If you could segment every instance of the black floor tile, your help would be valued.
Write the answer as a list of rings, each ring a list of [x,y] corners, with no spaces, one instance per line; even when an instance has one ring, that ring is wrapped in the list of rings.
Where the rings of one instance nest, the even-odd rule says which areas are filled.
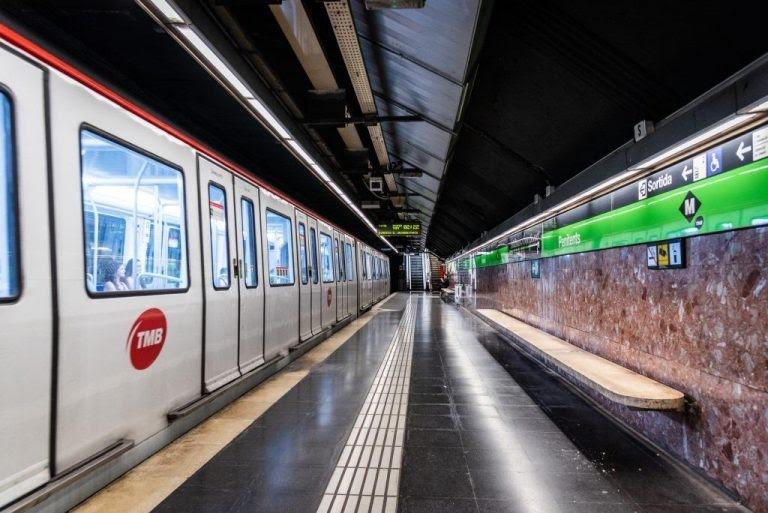
[[[475,499],[435,499],[411,498],[405,497],[401,502],[398,508],[399,513],[477,513],[478,511]]]
[[[416,447],[462,447],[459,431],[455,430],[431,429],[408,429],[406,435],[405,446],[409,448]]]
[[[439,471],[443,469],[466,469],[466,463],[463,449],[459,447],[415,447],[409,447],[404,456],[402,467],[407,472],[424,470],[429,471]]]
[[[457,428],[457,424],[454,418],[450,416],[436,415],[408,415],[406,423],[408,428],[437,429],[448,429],[452,430]]]

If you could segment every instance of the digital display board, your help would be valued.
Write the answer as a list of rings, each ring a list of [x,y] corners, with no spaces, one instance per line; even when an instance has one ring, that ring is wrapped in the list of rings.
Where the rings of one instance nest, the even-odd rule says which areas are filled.
[[[377,230],[380,236],[417,236],[421,234],[421,225],[420,221],[408,221],[410,222],[396,223],[379,223]]]
[[[540,234],[540,247],[528,247],[521,253],[524,260],[641,244],[737,229],[768,225],[768,125],[734,138],[724,143],[557,216],[523,233],[512,235],[510,241],[526,239],[538,230]],[[477,267],[484,267],[518,260],[500,255],[502,251],[509,252],[513,244],[490,251],[479,252],[474,256]]]

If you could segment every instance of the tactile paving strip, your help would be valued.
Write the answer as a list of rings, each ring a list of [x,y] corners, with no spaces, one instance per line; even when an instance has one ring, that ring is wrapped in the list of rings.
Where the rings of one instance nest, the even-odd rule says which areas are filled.
[[[409,300],[402,318],[355,423],[316,513],[396,513],[410,378],[416,309],[412,300]]]

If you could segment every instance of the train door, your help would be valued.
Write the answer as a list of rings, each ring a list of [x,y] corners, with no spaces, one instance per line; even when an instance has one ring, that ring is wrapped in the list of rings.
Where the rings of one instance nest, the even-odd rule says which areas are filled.
[[[201,284],[198,184],[195,152],[177,140],[159,135],[158,131],[96,93],[53,72],[50,76],[50,123],[56,242],[56,271],[59,318],[55,469],[65,469],[88,459],[123,438],[139,444],[167,426],[167,413],[200,397],[203,338],[203,290]],[[236,367],[236,352],[230,365]]]
[[[321,269],[320,276],[322,285],[321,300],[321,324],[322,328],[326,328],[330,326],[335,322],[336,316],[336,308],[335,304],[336,292],[334,261],[333,252],[333,231],[330,226],[320,220],[318,223],[319,249],[320,265]]]
[[[198,159],[199,183],[202,209],[201,239],[203,247],[203,280],[205,292],[204,382],[205,390],[210,392],[239,376],[239,350],[238,346],[239,314],[238,256],[235,231],[235,195],[232,173],[200,155]]]
[[[239,364],[241,373],[245,373],[261,365],[264,361],[264,302],[263,263],[260,245],[261,237],[261,225],[259,221],[260,203],[259,189],[242,179],[235,177],[236,222],[237,226],[236,235],[237,252],[239,256],[237,268],[239,295]]]
[[[359,278],[359,274],[356,255],[356,240],[350,236],[349,241],[349,245],[348,249],[349,253],[348,257],[350,262],[350,267],[351,271],[348,276],[350,287],[350,314],[356,315],[359,308],[359,293],[358,288]]]
[[[297,241],[298,255],[299,281],[299,333],[302,341],[312,336],[312,296],[311,273],[310,257],[308,249],[307,216],[302,212],[296,210]]]
[[[340,256],[339,232],[334,230],[333,254],[335,262],[334,269],[335,267],[336,281],[335,279],[336,287],[336,305],[335,316],[337,321],[342,319],[344,316],[342,312],[344,297],[342,260]]]
[[[349,235],[345,236],[344,254],[346,269],[346,276],[347,280],[346,287],[346,309],[347,315],[352,315],[356,310],[356,299],[357,295],[356,290],[356,272],[354,264],[353,251],[354,240]]]
[[[263,225],[263,248],[265,263],[265,358],[268,360],[280,354],[287,354],[289,348],[297,344],[299,339],[299,292],[297,284],[295,230],[295,207],[276,195],[261,189],[261,206]]]
[[[318,224],[316,219],[308,217],[309,232],[308,241],[311,266],[311,316],[312,334],[318,334],[321,330],[321,316],[322,300],[321,302],[322,290],[320,262],[318,242]]]
[[[0,342],[0,451],[0,507],[49,480],[49,433],[53,312],[51,290],[50,240],[48,214],[46,164],[43,71],[0,47],[0,220],[0,314],[3,336]]]

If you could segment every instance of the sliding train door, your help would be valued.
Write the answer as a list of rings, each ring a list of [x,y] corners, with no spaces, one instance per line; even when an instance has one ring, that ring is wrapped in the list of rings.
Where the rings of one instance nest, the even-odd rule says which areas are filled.
[[[331,226],[321,221],[318,221],[319,253],[321,270],[320,275],[322,287],[321,298],[321,324],[322,328],[330,327],[336,320],[336,305],[335,262],[333,254],[334,250],[333,241],[333,230]]]
[[[261,248],[260,193],[258,188],[242,179],[235,177],[236,240],[238,257],[237,270],[239,294],[239,365],[241,373],[245,373],[264,363],[264,295],[263,264]]]
[[[263,227],[263,249],[265,265],[265,358],[268,360],[280,354],[287,354],[290,347],[296,345],[299,340],[298,314],[299,310],[299,292],[296,268],[295,206],[268,191],[261,189],[261,212]]]
[[[51,290],[50,238],[48,217],[45,114],[42,70],[0,47],[0,221],[0,323],[3,335],[0,339],[0,487],[0,507],[49,480],[49,433],[51,377],[52,333],[53,320]]]
[[[320,263],[318,240],[318,221],[310,216],[308,219],[308,229],[309,229],[307,242],[309,247],[310,267],[311,297],[311,322],[312,334],[315,335],[321,331],[321,303],[322,289]]]
[[[298,255],[299,293],[299,332],[301,340],[309,339],[312,334],[312,294],[310,258],[308,241],[307,218],[306,214],[296,209],[297,243]]]
[[[239,320],[239,288],[237,239],[235,229],[235,195],[232,173],[200,155],[198,159],[199,185],[202,209],[201,241],[203,248],[203,278],[205,293],[204,385],[207,392],[213,391],[240,375],[238,342]]]

